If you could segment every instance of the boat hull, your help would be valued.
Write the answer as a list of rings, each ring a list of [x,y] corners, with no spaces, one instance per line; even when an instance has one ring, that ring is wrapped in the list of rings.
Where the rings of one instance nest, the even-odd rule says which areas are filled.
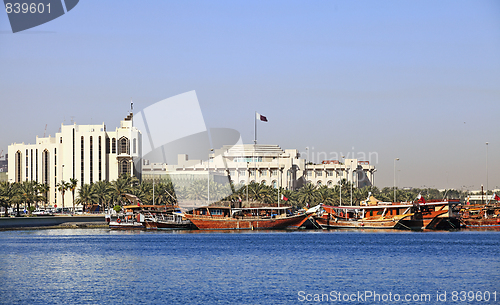
[[[191,215],[188,214],[184,216],[191,221],[198,229],[203,230],[246,230],[269,229],[297,229],[308,219],[308,215],[304,214],[278,218],[255,218],[253,217],[248,219],[242,218],[218,217]]]
[[[109,222],[109,228],[111,229],[130,230],[141,230],[145,228],[144,224],[139,222],[120,222],[113,221]]]
[[[348,220],[336,219],[325,217],[318,217],[314,220],[324,229],[393,229],[397,225],[398,221],[397,219],[389,219],[367,220]]]
[[[448,215],[448,210],[441,210],[437,211],[431,211],[422,213],[418,213],[414,214],[410,217],[402,218],[395,227],[397,229],[406,229],[419,231],[420,230],[441,230],[458,229],[460,228],[459,221],[455,218],[450,218]]]
[[[466,219],[462,219],[462,223],[465,228],[483,228],[500,229],[500,218],[496,218],[484,219],[485,218],[479,219],[473,219],[470,218]]]
[[[146,221],[145,224],[146,229],[154,230],[161,229],[169,230],[170,229],[185,229],[187,230],[192,229],[196,229],[196,227],[190,222],[183,222],[181,223],[173,221]]]

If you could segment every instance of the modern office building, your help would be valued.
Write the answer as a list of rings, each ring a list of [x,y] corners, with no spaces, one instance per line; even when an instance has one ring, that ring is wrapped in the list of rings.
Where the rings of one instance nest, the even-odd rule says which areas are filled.
[[[133,126],[133,115],[129,114],[120,124],[120,127],[113,131],[107,131],[105,123],[98,125],[61,125],[60,131],[53,137],[36,138],[35,144],[13,143],[8,148],[9,157],[8,164],[8,181],[13,182],[34,181],[50,185],[49,203],[60,206],[62,199],[62,194],[57,191],[56,185],[62,181],[68,182],[71,178],[78,180],[78,188],[82,185],[102,181],[110,181],[115,180],[122,174],[136,175],[139,179],[141,172],[142,140],[140,131]],[[65,192],[65,199],[66,206],[72,205],[71,198],[71,192]]]

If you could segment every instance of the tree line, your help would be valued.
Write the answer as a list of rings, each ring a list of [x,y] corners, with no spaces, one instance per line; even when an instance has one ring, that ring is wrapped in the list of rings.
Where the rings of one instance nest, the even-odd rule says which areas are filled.
[[[135,177],[124,175],[113,181],[101,181],[90,184],[84,184],[77,190],[78,180],[62,181],[56,185],[56,190],[63,195],[62,208],[66,207],[64,202],[65,192],[71,192],[72,198],[73,212],[76,204],[82,205],[84,210],[91,205],[99,204],[101,208],[108,208],[130,204],[125,194],[130,194],[136,196],[142,204],[176,205],[178,200],[206,201],[210,196],[210,202],[241,203],[245,205],[259,204],[276,205],[279,197],[282,205],[288,205],[300,208],[316,205],[320,203],[331,205],[358,205],[368,198],[369,193],[382,202],[390,202],[394,201],[394,188],[390,187],[379,188],[372,186],[357,188],[349,182],[344,179],[340,185],[336,185],[332,188],[325,186],[318,186],[311,184],[307,184],[297,190],[278,189],[271,186],[257,183],[236,186],[231,184],[222,184],[212,181],[197,180],[182,187],[177,187],[178,195],[170,178],[164,178],[155,183],[143,181],[141,182]],[[49,186],[35,181],[25,181],[20,183],[0,182],[0,206],[5,207],[5,216],[9,207],[16,207],[19,212],[20,205],[25,205],[28,211],[32,211],[36,208],[47,207]],[[465,192],[454,190],[448,190],[444,192],[430,188],[415,188],[407,190],[396,189],[396,200],[410,202],[415,200],[420,193],[426,199],[466,198]]]

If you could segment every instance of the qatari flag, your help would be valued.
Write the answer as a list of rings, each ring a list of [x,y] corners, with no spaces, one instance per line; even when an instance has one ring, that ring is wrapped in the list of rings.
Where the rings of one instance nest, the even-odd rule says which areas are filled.
[[[256,113],[256,119],[261,121],[268,122],[267,118],[264,116],[258,113]]]

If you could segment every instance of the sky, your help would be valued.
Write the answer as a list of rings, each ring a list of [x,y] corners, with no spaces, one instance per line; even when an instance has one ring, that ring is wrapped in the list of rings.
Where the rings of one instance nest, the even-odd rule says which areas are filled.
[[[258,124],[258,143],[298,149],[304,157],[315,162],[342,156],[368,159],[376,167],[375,186],[393,186],[395,177],[398,187],[418,187],[476,189],[488,183],[489,189],[500,188],[500,1],[163,1],[102,1],[82,0],[71,11],[56,19],[26,31],[12,33],[6,12],[0,12],[0,148],[6,153],[9,143],[34,143],[36,136],[54,135],[62,124],[105,124],[112,131],[129,112],[131,98],[137,110],[181,93],[195,89],[207,128],[229,128],[239,131],[245,143],[253,143],[255,111],[265,115],[269,122]]]

